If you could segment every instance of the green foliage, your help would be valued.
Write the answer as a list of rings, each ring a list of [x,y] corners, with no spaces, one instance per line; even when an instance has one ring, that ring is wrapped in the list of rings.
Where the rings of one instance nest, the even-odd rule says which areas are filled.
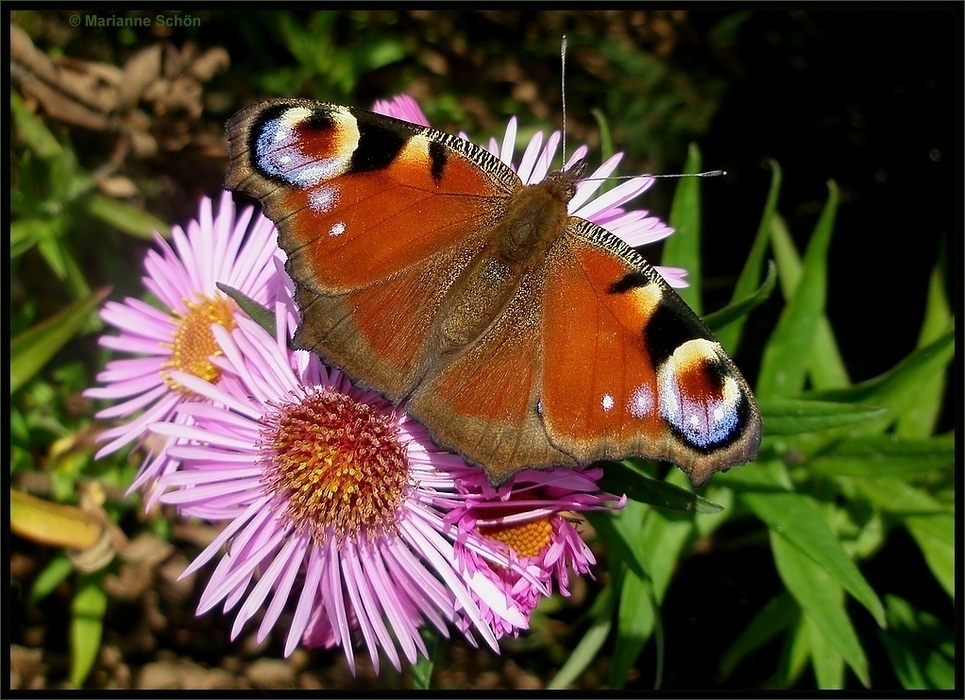
[[[758,461],[714,477],[706,493],[715,502],[734,505],[718,515],[657,508],[652,491],[641,495],[648,505],[631,503],[621,515],[593,517],[597,532],[622,564],[609,587],[616,597],[611,684],[622,688],[648,639],[654,637],[653,605],[660,606],[674,566],[694,543],[710,536],[729,520],[753,517],[767,536],[774,565],[786,590],[769,599],[719,661],[719,676],[728,679],[745,659],[765,646],[783,638],[783,651],[767,686],[795,687],[809,665],[819,688],[849,688],[849,672],[865,687],[872,685],[867,649],[876,642],[859,635],[861,610],[847,604],[850,596],[870,615],[904,688],[951,689],[953,649],[949,630],[931,615],[887,593],[887,582],[869,582],[860,566],[883,547],[892,529],[903,526],[913,537],[938,584],[953,598],[954,528],[952,499],[954,438],[934,434],[953,351],[952,320],[939,266],[933,275],[918,349],[887,373],[858,385],[850,383],[825,314],[827,259],[838,203],[837,187],[830,182],[828,199],[802,261],[775,210],[781,173],[776,165],[762,223],[733,299],[749,298],[759,282],[769,235],[786,304],[763,351],[756,391],[763,417],[764,437]],[[663,264],[689,266],[692,291],[701,285],[694,272],[700,214],[690,211],[699,202],[698,177],[680,184],[674,209],[675,245],[666,247]],[[739,346],[744,325],[733,321],[720,332],[729,349]],[[699,169],[699,158],[692,152],[687,171]]]

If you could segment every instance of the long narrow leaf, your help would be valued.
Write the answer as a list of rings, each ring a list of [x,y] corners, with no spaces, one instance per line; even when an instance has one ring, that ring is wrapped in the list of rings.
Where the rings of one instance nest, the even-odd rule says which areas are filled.
[[[753,492],[738,493],[739,498],[776,534],[810,558],[834,580],[858,600],[874,617],[881,627],[885,624],[884,609],[877,595],[851,559],[824,519],[820,511],[811,498],[801,493],[788,492],[757,493]]]
[[[747,259],[733,291],[730,306],[732,306],[739,300],[751,297],[759,286],[761,269],[769,244],[769,231],[772,219],[776,211],[781,186],[782,174],[779,164],[771,159],[768,163],[772,171],[772,178],[762,217]],[[736,352],[746,318],[740,317],[734,323],[718,329],[708,324],[715,332],[723,347],[732,355]],[[769,265],[768,279],[772,273]]]
[[[759,399],[795,396],[804,386],[808,359],[811,353],[819,319],[823,313],[827,287],[827,254],[830,244],[837,207],[838,197],[836,185],[831,181],[829,185],[829,197],[807,249],[801,278],[764,350],[756,392]]]
[[[87,297],[74,303],[56,315],[14,337],[11,341],[10,389],[12,393],[21,387],[83,327],[89,316],[109,293],[110,289],[106,288],[91,294]]]
[[[899,418],[896,428],[897,435],[908,437],[928,437],[934,430],[941,412],[946,380],[947,366],[944,371],[936,373],[922,383],[916,400],[906,408]],[[924,318],[918,341],[917,347],[921,348],[936,340],[949,331],[953,323],[950,305],[946,295],[943,270],[940,259],[931,274]]]
[[[834,333],[826,315],[822,313],[818,321],[811,353],[807,361],[808,371],[812,386],[816,389],[827,389],[847,386],[851,383],[843,360],[834,337]],[[779,281],[786,300],[792,297],[800,281],[802,264],[789,233],[780,216],[774,215],[770,231],[771,235],[772,250],[779,268]]]
[[[759,403],[769,437],[814,432],[870,420],[879,417],[888,410],[882,407],[836,402],[810,400],[805,398],[795,399],[766,399]]]
[[[772,261],[768,261],[768,272],[764,283],[757,289],[744,298],[706,316],[702,319],[709,328],[720,338],[720,332],[736,325],[739,326],[749,312],[769,298],[776,283],[776,266]]]
[[[799,614],[799,607],[787,592],[783,592],[769,601],[752,620],[721,658],[719,670],[721,677],[726,680],[742,660],[765,645],[775,637],[795,623]]]
[[[613,600],[611,587],[607,587],[600,594],[594,603],[593,618],[589,628],[570,656],[557,673],[547,684],[547,689],[561,689],[571,684],[583,671],[587,669],[599,652],[609,635],[612,627]]]
[[[625,687],[630,671],[636,664],[637,659],[653,632],[656,621],[657,611],[650,582],[637,576],[629,569],[624,576],[617,616],[616,640],[611,661],[610,684],[617,689]]]
[[[689,287],[677,290],[683,300],[700,316],[702,307],[700,295],[701,281],[700,251],[701,231],[701,204],[700,189],[701,185],[699,177],[684,177],[678,181],[671,209],[670,224],[677,231],[665,241],[661,261],[663,265],[682,267],[688,270]],[[701,171],[701,156],[696,144],[690,144],[687,161],[684,168],[684,173],[693,174]]]
[[[832,576],[802,551],[782,538],[778,533],[771,531],[771,544],[776,566],[789,592],[801,606],[805,614],[819,629],[825,640],[836,649],[866,687],[871,686],[867,660],[850,619],[845,609],[843,591]]]
[[[835,476],[857,476],[873,478],[884,476],[933,472],[952,465],[954,461],[954,441],[952,437],[925,439],[900,439],[890,435],[875,435],[841,441],[826,452],[809,461],[808,467],[811,472]]]

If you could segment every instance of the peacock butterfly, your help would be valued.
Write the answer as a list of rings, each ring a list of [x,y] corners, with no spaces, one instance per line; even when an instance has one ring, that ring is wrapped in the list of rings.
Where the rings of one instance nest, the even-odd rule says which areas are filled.
[[[302,318],[294,342],[348,373],[358,385],[375,389],[426,425],[436,441],[485,469],[495,483],[526,467],[571,466],[638,455],[677,463],[697,486],[715,472],[756,458],[761,434],[760,411],[746,382],[713,335],[646,260],[607,230],[566,212],[585,164],[550,173],[541,183],[525,186],[513,170],[488,152],[456,136],[355,108],[299,99],[275,99],[240,110],[227,125],[230,164],[225,186],[255,195],[279,229]]]

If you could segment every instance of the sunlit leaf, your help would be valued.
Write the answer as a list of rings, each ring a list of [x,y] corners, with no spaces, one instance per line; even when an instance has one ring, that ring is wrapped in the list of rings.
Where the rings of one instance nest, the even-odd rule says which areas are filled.
[[[74,303],[56,315],[19,334],[11,340],[11,361],[10,372],[12,393],[21,387],[83,327],[89,316],[109,293],[110,289],[106,288],[93,293],[83,300]]]
[[[676,290],[683,300],[700,316],[702,307],[700,294],[701,280],[700,251],[701,237],[701,202],[700,189],[701,185],[699,177],[687,177],[679,179],[674,195],[669,222],[676,232],[665,240],[661,261],[661,265],[681,267],[688,270],[689,287]],[[698,173],[701,169],[701,156],[696,144],[691,144],[688,153],[688,157],[683,172],[689,174]]]
[[[612,626],[613,604],[611,588],[607,587],[599,594],[594,602],[592,613],[592,620],[590,626],[567,660],[552,679],[547,684],[547,689],[558,689],[565,688],[572,683],[588,668],[599,653],[610,634]]]
[[[768,299],[776,283],[776,267],[773,261],[768,261],[768,271],[766,279],[760,287],[742,299],[706,316],[702,319],[711,330],[719,336],[721,331],[743,319],[751,310]]]
[[[630,670],[634,668],[638,657],[653,632],[657,614],[650,582],[637,576],[631,571],[627,570],[623,579],[617,618],[616,640],[611,661],[611,686],[615,688],[625,688]]]
[[[71,606],[72,617],[70,626],[71,658],[70,683],[75,687],[80,687],[89,674],[99,653],[103,628],[103,620],[107,607],[107,595],[104,589],[104,578],[107,573],[102,571],[94,574],[78,574],[76,581],[76,590]]]
[[[806,251],[801,278],[779,319],[777,326],[765,346],[756,391],[758,399],[765,399],[794,396],[803,388],[807,368],[820,318],[823,314],[827,290],[827,254],[830,244],[838,202],[837,186],[832,182],[828,182],[829,197]]]
[[[850,619],[845,609],[842,589],[826,569],[816,564],[813,559],[772,530],[771,535],[771,544],[776,566],[788,591],[803,609],[805,616],[815,624],[827,642],[833,645],[865,686],[871,686],[867,660]]]
[[[882,407],[845,403],[813,400],[802,398],[763,399],[759,404],[768,436],[789,435],[819,431],[866,421],[883,415],[888,409]]]

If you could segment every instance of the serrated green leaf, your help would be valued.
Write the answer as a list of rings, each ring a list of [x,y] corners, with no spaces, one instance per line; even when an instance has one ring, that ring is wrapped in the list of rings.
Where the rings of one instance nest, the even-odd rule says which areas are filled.
[[[801,550],[772,530],[770,536],[773,555],[779,573],[788,591],[802,608],[805,617],[815,624],[827,642],[833,646],[855,673],[865,687],[871,686],[866,657],[850,619],[845,611],[843,591],[829,572]]]
[[[776,283],[776,266],[772,261],[768,261],[768,272],[764,283],[755,291],[746,297],[704,317],[702,321],[719,337],[720,331],[725,330],[731,325],[740,321],[754,308],[762,303],[770,296]]]
[[[799,615],[799,606],[787,592],[782,593],[768,601],[723,655],[719,665],[719,672],[724,680],[728,679],[740,662],[750,654],[761,648],[780,633],[794,625]]]
[[[689,287],[675,290],[686,303],[700,316],[702,307],[700,295],[701,281],[700,253],[701,229],[701,204],[700,189],[701,185],[699,177],[683,177],[678,181],[671,208],[670,225],[675,229],[675,233],[665,240],[661,260],[661,265],[682,267],[688,270]],[[686,163],[683,172],[687,174],[697,174],[701,168],[701,154],[696,144],[690,144]]]
[[[275,316],[273,312],[239,290],[223,283],[216,283],[217,288],[223,292],[238,304],[241,309],[256,323],[273,337],[276,335],[276,329]]]
[[[883,407],[814,400],[803,398],[778,398],[762,400],[759,404],[768,436],[790,435],[820,431],[870,420],[880,416],[888,410]]]
[[[820,627],[811,616],[806,616],[805,621],[811,642],[811,659],[818,687],[822,690],[838,690],[844,688],[844,682],[845,662],[836,645],[827,640]]]
[[[620,689],[625,687],[630,670],[635,667],[637,659],[654,630],[657,614],[650,582],[640,578],[628,569],[624,575],[617,615],[616,639],[611,662],[610,683],[612,687]]]
[[[628,463],[607,463],[599,485],[602,490],[617,494],[625,493],[630,499],[660,507],[687,512],[713,513],[722,511],[721,506],[688,490],[664,481],[653,479],[643,474]]]
[[[891,661],[891,666],[906,690],[952,690],[955,685],[955,635],[953,631],[927,612],[916,610],[905,600],[889,595],[885,599],[889,625],[888,633],[879,632],[879,637]]]
[[[827,256],[833,230],[838,200],[837,187],[833,181],[828,181],[829,197],[807,248],[801,277],[764,349],[756,391],[758,399],[766,399],[795,396],[803,388],[809,359],[815,340],[819,320],[823,314],[827,290]]]
[[[837,346],[832,328],[824,313],[819,318],[812,349],[807,361],[808,373],[812,387],[816,389],[827,389],[848,386],[850,382],[843,360]],[[774,215],[770,228],[772,248],[779,270],[779,281],[785,300],[792,297],[801,277],[801,262],[784,222],[779,215]]]
[[[769,245],[769,231],[772,219],[775,214],[781,186],[782,174],[779,164],[772,159],[768,163],[772,171],[772,178],[761,221],[746,261],[733,291],[730,306],[734,305],[738,300],[749,298],[756,295],[755,288],[762,289],[766,286],[772,274],[776,274],[776,266],[772,267],[773,263],[769,262],[767,279],[763,285],[759,285],[761,267]],[[732,355],[736,352],[746,318],[740,316],[733,324],[716,328],[708,322],[708,326],[714,331],[723,347]],[[772,288],[767,291],[765,298],[770,296]],[[711,314],[705,321],[714,316]]]
[[[105,571],[89,575],[79,574],[77,578],[77,589],[71,605],[72,617],[70,629],[71,649],[71,659],[70,682],[74,687],[81,687],[88,675],[99,653],[103,628],[103,619],[107,606],[107,595],[104,589]]]
[[[874,478],[889,475],[911,474],[936,471],[952,465],[954,461],[954,437],[923,439],[898,439],[895,435],[862,436],[838,442],[828,451],[810,460],[808,466],[809,472],[837,476],[856,476]]]
[[[916,400],[906,407],[900,416],[896,428],[896,434],[906,437],[927,437],[933,433],[941,412],[946,382],[947,365],[942,371],[923,381]],[[920,332],[917,347],[921,348],[936,340],[951,330],[953,323],[952,313],[945,289],[945,281],[940,257],[939,261],[933,269],[929,281],[925,315]]]
[[[11,340],[11,364],[10,368],[11,386],[11,394],[22,386],[62,347],[83,327],[89,316],[109,293],[111,289],[102,289],[73,304],[54,316],[19,334]]]
[[[771,531],[810,558],[832,578],[869,610],[879,625],[885,625],[884,610],[878,597],[847,553],[824,519],[818,507],[809,496],[800,493],[775,491],[770,493],[736,490],[740,499],[768,526]]]
[[[155,232],[159,233],[163,238],[170,238],[170,227],[159,219],[148,213],[125,203],[94,192],[82,199],[81,208],[89,216],[108,224],[121,231],[132,235],[137,238],[151,240]]]
[[[594,603],[593,618],[589,628],[575,648],[570,656],[557,673],[547,684],[547,689],[558,689],[565,688],[572,683],[588,668],[604,645],[612,629],[613,597],[611,587],[606,587],[600,594]]]
[[[940,374],[954,356],[954,333],[948,333],[926,346],[915,351],[890,370],[875,378],[849,387],[811,392],[809,395],[814,399],[884,406],[889,409],[883,417],[870,421],[855,429],[859,432],[866,434],[880,433],[914,402],[922,386],[936,374]]]

